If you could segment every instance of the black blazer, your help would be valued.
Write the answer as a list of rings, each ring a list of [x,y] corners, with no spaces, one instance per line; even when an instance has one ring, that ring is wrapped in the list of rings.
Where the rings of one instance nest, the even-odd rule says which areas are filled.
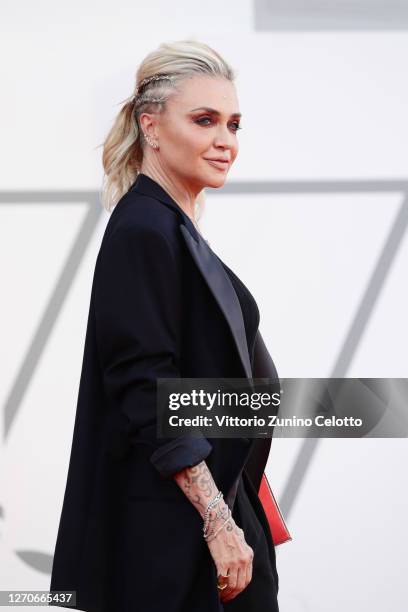
[[[181,437],[172,439],[156,437],[156,378],[185,377],[277,377],[277,372],[258,330],[252,354],[248,353],[244,324],[238,298],[223,265],[196,230],[189,217],[158,183],[146,175],[140,173],[131,189],[121,198],[109,218],[95,265],[69,467],[53,563],[50,590],[76,590],[76,608],[98,612],[120,612],[131,609],[146,612],[181,612],[190,591],[194,589],[195,612],[217,612],[221,610],[216,583],[216,569],[202,534],[202,518],[171,476],[179,470],[205,459],[217,485],[232,509],[240,476],[244,469],[257,493],[272,439]],[[273,546],[263,509],[256,495],[253,500],[261,517],[270,548],[271,560],[275,562]]]

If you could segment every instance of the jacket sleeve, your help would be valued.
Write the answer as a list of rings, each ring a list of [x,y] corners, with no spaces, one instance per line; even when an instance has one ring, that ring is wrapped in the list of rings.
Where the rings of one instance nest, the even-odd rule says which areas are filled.
[[[179,255],[166,237],[157,228],[139,226],[116,228],[101,249],[95,277],[94,295],[97,342],[105,390],[114,413],[116,433],[124,445],[129,444],[130,437],[135,435],[152,446],[150,461],[164,478],[169,477],[186,467],[196,465],[210,454],[213,445],[204,437],[181,436],[174,438],[158,438],[156,434],[157,421],[156,378],[180,377],[179,365],[183,316],[182,283],[182,262]]]

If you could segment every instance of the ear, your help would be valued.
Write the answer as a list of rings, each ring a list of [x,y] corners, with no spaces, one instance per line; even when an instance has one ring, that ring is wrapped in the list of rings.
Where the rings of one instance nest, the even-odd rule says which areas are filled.
[[[143,112],[139,117],[139,123],[142,131],[149,136],[155,140],[157,140],[158,134],[157,126],[158,122],[157,117],[157,113],[151,113]]]

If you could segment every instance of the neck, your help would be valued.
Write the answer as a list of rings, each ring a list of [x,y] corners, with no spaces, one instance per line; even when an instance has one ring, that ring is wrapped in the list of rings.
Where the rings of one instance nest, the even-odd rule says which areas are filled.
[[[143,160],[140,172],[148,176],[159,184],[182,209],[189,217],[197,229],[199,229],[195,217],[195,206],[196,198],[199,192],[180,183],[180,181],[170,175],[161,168],[155,167],[154,165]]]

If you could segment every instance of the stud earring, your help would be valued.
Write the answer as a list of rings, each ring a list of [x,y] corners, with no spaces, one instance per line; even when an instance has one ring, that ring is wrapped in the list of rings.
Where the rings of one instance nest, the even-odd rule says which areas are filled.
[[[158,147],[158,144],[153,141],[150,137],[143,132],[143,135],[146,141],[155,149],[159,148]]]

